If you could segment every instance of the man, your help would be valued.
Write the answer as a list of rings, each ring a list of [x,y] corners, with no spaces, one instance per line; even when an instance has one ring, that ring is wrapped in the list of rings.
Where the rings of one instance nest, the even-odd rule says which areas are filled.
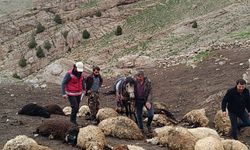
[[[135,95],[135,105],[137,120],[138,127],[140,128],[143,133],[144,133],[143,124],[142,118],[143,106],[145,106],[147,110],[147,114],[148,118],[147,127],[149,133],[153,133],[152,132],[151,124],[153,119],[154,114],[154,110],[152,104],[152,91],[151,82],[148,78],[144,76],[144,72],[142,71],[138,71],[135,77],[136,78]]]
[[[250,102],[249,91],[250,90],[246,89],[246,81],[242,79],[240,79],[236,81],[236,86],[232,88],[229,89],[223,99],[222,102],[221,106],[223,114],[225,117],[227,115],[226,108],[226,106],[228,110],[228,114],[231,122],[231,130],[232,130],[231,134],[232,138],[237,140],[238,139],[237,134],[237,130],[242,127],[249,126],[250,124],[249,117],[250,113]],[[242,122],[238,125],[237,120],[237,118],[240,118]],[[246,111],[247,108],[248,114]]]
[[[88,105],[90,109],[90,112],[91,114],[89,119],[93,121],[97,120],[96,119],[96,115],[99,109],[99,104],[100,106],[99,99],[99,90],[103,82],[103,80],[100,74],[100,68],[97,66],[93,68],[93,73],[89,76],[86,79],[86,94],[88,97]]]
[[[70,117],[70,121],[75,124],[77,125],[76,118],[77,113],[79,109],[79,106],[81,99],[84,83],[83,80],[84,78],[82,74],[83,70],[83,63],[81,62],[76,62],[73,67],[74,68],[70,70],[66,73],[62,82],[61,88],[63,97],[69,101],[72,109]]]

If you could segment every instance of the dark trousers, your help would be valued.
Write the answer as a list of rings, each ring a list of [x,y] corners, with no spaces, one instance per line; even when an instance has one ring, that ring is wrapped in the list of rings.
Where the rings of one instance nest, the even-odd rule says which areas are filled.
[[[72,109],[70,117],[70,121],[75,124],[77,124],[76,120],[76,116],[78,112],[79,108],[80,101],[81,99],[81,95],[77,96],[68,96],[68,99],[70,103]]]
[[[146,103],[142,101],[144,100],[136,99],[135,105],[136,109],[137,124],[140,129],[143,129],[143,120],[142,115],[143,111],[143,107],[145,104]],[[152,105],[151,108],[147,110],[147,116],[148,118],[147,127],[150,127],[153,119],[154,114],[154,110]]]
[[[237,132],[238,128],[249,126],[250,126],[250,122],[248,114],[245,110],[243,113],[239,114],[234,113],[230,112],[229,111],[229,116],[231,123],[231,135],[233,138],[234,139],[238,139],[237,136]],[[237,121],[238,116],[241,120],[241,122],[239,125]]]

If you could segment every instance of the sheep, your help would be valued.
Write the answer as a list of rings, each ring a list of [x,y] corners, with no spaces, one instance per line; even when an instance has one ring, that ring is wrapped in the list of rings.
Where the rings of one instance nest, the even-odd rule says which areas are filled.
[[[44,122],[38,127],[37,127],[35,132],[32,133],[37,134],[43,136],[48,136],[50,140],[51,139],[56,139],[61,140],[66,143],[68,143],[74,145],[76,144],[76,141],[78,133],[78,127],[74,124],[67,120],[58,119],[56,120],[49,120]]]
[[[81,149],[92,150],[99,150],[104,149],[104,146],[107,145],[107,141],[106,141],[104,133],[101,130],[101,129],[96,126],[90,125],[89,126],[82,128],[80,128],[78,135],[77,142],[77,146],[81,148]]]
[[[98,121],[101,121],[107,119],[107,118],[116,117],[118,116],[118,113],[112,108],[101,108],[103,109],[99,109],[97,114],[96,117]]]
[[[130,145],[118,144],[114,146],[113,149],[114,150],[146,150],[143,148],[138,146],[132,145]]]
[[[30,138],[25,135],[19,135],[17,136],[13,139],[10,140],[4,145],[3,150],[53,150],[49,148],[44,146],[38,145],[36,141],[31,138]]]
[[[215,114],[214,121],[215,127],[218,132],[223,135],[229,135],[231,129],[231,125],[230,120],[228,116],[225,117],[220,109],[218,112],[217,110],[216,116]]]
[[[69,106],[67,106],[63,108],[63,111],[65,115],[70,115],[71,114],[72,108]]]
[[[98,128],[99,126],[102,131],[103,131],[105,135],[109,135],[123,139],[131,139],[138,140],[143,139],[143,136],[140,130],[135,122],[127,117],[123,116],[117,116],[119,117],[114,117],[106,119],[102,121],[98,124]]]
[[[50,114],[47,110],[47,109],[43,107],[33,103],[30,103],[22,107],[22,109],[18,111],[18,114],[20,114],[32,116],[38,116],[46,118],[50,118]]]
[[[164,126],[172,125],[176,124],[172,122],[169,118],[162,114],[155,114],[153,118],[152,126],[153,124],[153,126],[157,126],[161,127]],[[146,122],[147,122],[148,118],[147,118],[143,121]]]
[[[224,150],[249,150],[247,146],[239,141],[237,140],[225,139],[227,140],[222,140],[222,145],[223,143]]]
[[[249,138],[250,136],[250,127],[248,126],[243,128],[240,130],[240,136],[243,137]]]
[[[219,139],[220,137],[218,133],[214,130],[210,128],[204,127],[197,127],[199,128],[188,129],[189,132],[198,139],[200,139],[210,136],[214,137]]]
[[[50,114],[56,114],[61,115],[65,115],[61,107],[55,104],[52,104],[44,106]]]
[[[89,114],[90,114],[90,110],[88,106],[86,105],[82,105],[84,106],[81,106],[77,114],[78,117],[83,117]]]
[[[168,135],[170,129],[176,128],[172,126],[163,126],[165,127],[155,128],[153,131],[153,136],[155,136],[151,139],[148,139],[146,140],[148,144],[149,143],[156,145],[158,144],[165,145],[166,145],[167,141],[166,143],[167,140],[166,139]]]
[[[185,122],[186,124],[187,122],[188,126],[195,127],[204,127],[208,126],[209,120],[206,116],[205,111],[205,109],[195,109],[197,110],[193,110],[189,112],[185,115],[184,116],[182,120],[180,121],[183,122],[185,126]]]
[[[207,137],[203,138],[197,141],[195,145],[195,150],[224,150],[222,142],[221,143],[220,139],[213,137]]]
[[[128,149],[131,150],[146,150],[143,148],[138,146],[132,145],[127,145]]]

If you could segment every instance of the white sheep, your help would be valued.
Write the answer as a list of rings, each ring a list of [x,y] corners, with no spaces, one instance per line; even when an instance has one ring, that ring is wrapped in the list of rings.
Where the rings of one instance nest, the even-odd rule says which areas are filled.
[[[125,139],[133,139],[138,140],[143,138],[143,136],[140,130],[135,122],[127,117],[123,116],[117,116],[119,117],[114,117],[106,119],[100,122],[98,125],[104,133],[105,135],[109,135],[120,138]]]
[[[101,129],[96,126],[90,125],[89,126],[82,128],[80,128],[78,135],[77,142],[77,146],[78,146],[83,149],[90,150],[101,150],[103,149],[106,144],[107,146],[107,141],[106,141],[104,133],[101,130]]]
[[[163,126],[174,125],[174,123],[167,117],[165,116],[167,115],[161,114],[155,114],[153,118],[152,125],[154,126],[158,126],[162,127]],[[147,118],[143,121],[146,122],[147,122],[148,118]]]
[[[197,141],[195,145],[195,150],[224,150],[223,145],[220,139],[213,137],[206,137],[204,138],[203,138]]]
[[[210,136],[212,136],[219,139],[220,137],[218,133],[216,133],[218,132],[210,128],[204,127],[197,127],[199,128],[188,129],[189,132],[198,139],[200,139]]]
[[[15,138],[8,141],[7,142],[4,146],[3,150],[53,150],[49,148],[44,146],[38,145],[36,141],[31,138],[30,138],[25,135],[19,135],[15,137]]]
[[[96,116],[97,120],[101,121],[107,119],[107,118],[116,117],[119,115],[113,108],[101,108],[100,110],[99,108],[97,115]]]
[[[78,117],[84,117],[88,114],[90,114],[90,111],[89,106],[85,105],[81,106],[77,114]]]
[[[187,123],[188,123],[189,126],[196,127],[206,127],[208,124],[209,123],[209,119],[207,117],[205,113],[205,109],[195,109],[197,110],[193,110],[189,112],[185,115],[184,116],[182,120],[182,122]]]
[[[69,106],[67,106],[63,108],[63,111],[65,115],[70,115],[71,114],[72,108]]]
[[[228,116],[224,116],[221,110],[219,110],[218,112],[217,110],[216,116],[215,114],[214,121],[215,127],[218,132],[223,135],[228,135],[230,133],[231,125],[230,120]]]
[[[247,146],[239,141],[237,140],[225,139],[227,140],[222,140],[222,145],[223,143],[224,150],[249,150]]]

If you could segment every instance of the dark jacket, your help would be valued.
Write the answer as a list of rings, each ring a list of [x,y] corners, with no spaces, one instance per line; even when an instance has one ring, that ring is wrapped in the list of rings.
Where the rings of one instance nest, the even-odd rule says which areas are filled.
[[[91,89],[93,82],[94,75],[92,73],[91,75],[87,77],[85,81],[86,85],[86,91],[89,91]],[[101,87],[102,83],[103,83],[103,79],[102,79],[101,75],[97,76],[99,77],[100,83],[99,87]]]
[[[240,114],[244,112],[246,108],[250,113],[250,102],[249,91],[248,89],[244,89],[241,95],[238,91],[237,93],[237,87],[233,87],[228,90],[222,101],[221,107],[222,111],[226,111],[226,106],[228,110],[228,111],[232,113]]]
[[[144,83],[144,96],[143,100],[146,102],[151,102],[152,104],[152,95],[153,91],[152,93],[152,87],[150,79],[149,79],[146,77],[145,76]],[[137,89],[138,88],[135,88],[135,98],[137,99],[138,98]],[[137,84],[139,84],[137,80],[135,86],[136,87],[137,87]]]

